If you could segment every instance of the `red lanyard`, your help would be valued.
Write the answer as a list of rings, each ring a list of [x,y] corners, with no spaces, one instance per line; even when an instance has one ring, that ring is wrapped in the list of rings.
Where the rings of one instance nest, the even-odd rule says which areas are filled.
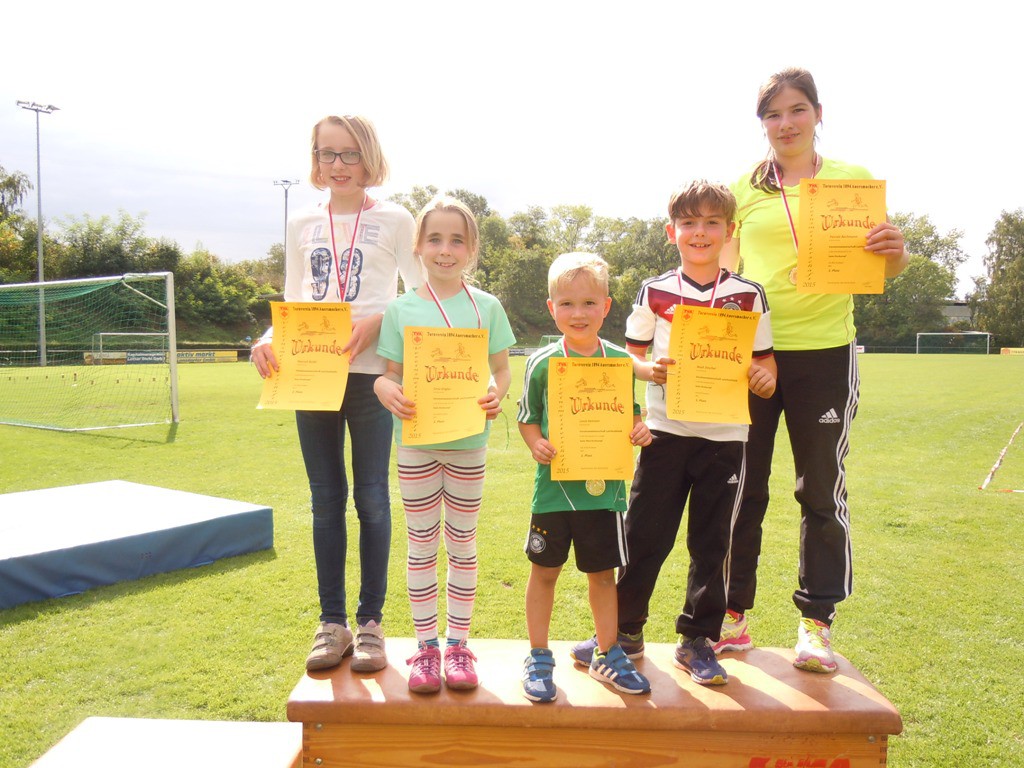
[[[790,199],[785,197],[785,188],[782,184],[782,180],[778,174],[778,166],[773,163],[771,165],[772,172],[775,174],[775,183],[778,184],[778,189],[782,196],[782,205],[785,206],[785,217],[790,220],[790,233],[793,237],[793,250],[800,251],[800,246],[797,240],[797,228],[793,224],[793,214],[790,210]]]
[[[365,193],[356,218],[352,234],[344,281],[341,280],[340,265],[336,249],[333,222],[333,215],[329,201],[328,208],[332,249],[338,282],[339,299],[342,303],[346,300],[351,272],[355,254],[355,243],[362,211],[366,203]]]
[[[781,180],[778,165],[773,162],[772,167],[776,183],[779,188],[787,216],[794,246],[794,250],[798,252],[798,240],[793,219],[785,190]],[[814,171],[816,174],[817,168],[818,156],[815,154]]]
[[[441,314],[448,328],[453,327],[450,319],[443,307],[441,302],[427,280],[425,285]],[[482,319],[476,302],[464,281],[461,284],[467,295],[476,313],[478,325],[478,329],[482,328]]]
[[[717,289],[724,278],[722,271],[720,270],[713,287],[710,299],[708,305],[709,308],[713,308]],[[682,303],[683,295],[682,267],[675,269],[679,285],[680,303]]]

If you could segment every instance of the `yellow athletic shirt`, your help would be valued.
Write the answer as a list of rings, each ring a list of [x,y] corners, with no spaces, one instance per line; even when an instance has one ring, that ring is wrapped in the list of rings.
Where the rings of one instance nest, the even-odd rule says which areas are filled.
[[[796,266],[796,252],[788,218],[781,194],[768,194],[751,186],[750,171],[730,186],[738,202],[735,237],[739,238],[742,261],[741,274],[765,287],[771,309],[774,346],[775,350],[811,350],[843,346],[854,340],[856,333],[853,315],[853,297],[848,294],[816,294],[798,293],[790,275]],[[873,179],[865,168],[823,158],[817,178],[836,179]],[[784,187],[794,224],[799,222],[799,185]]]

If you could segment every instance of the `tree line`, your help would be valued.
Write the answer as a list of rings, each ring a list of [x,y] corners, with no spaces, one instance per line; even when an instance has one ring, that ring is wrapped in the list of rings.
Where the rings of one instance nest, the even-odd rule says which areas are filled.
[[[471,207],[480,225],[480,254],[474,284],[500,298],[520,342],[536,345],[541,335],[556,332],[546,308],[548,266],[558,253],[581,250],[599,253],[610,265],[612,306],[605,328],[607,338],[620,342],[632,303],[643,280],[678,266],[678,253],[664,234],[665,218],[648,219],[599,217],[586,205],[531,206],[506,218],[491,209],[485,197],[464,189],[446,191]],[[275,242],[263,258],[228,263],[201,247],[187,254],[173,241],[146,236],[143,217],[121,211],[117,217],[71,217],[44,228],[45,278],[62,279],[169,270],[174,273],[179,338],[192,341],[230,341],[260,334],[269,322],[269,300],[284,289],[284,247]],[[886,283],[885,294],[854,296],[859,343],[877,351],[913,349],[917,332],[986,331],[994,334],[993,346],[1024,346],[1024,210],[1002,212],[987,240],[986,275],[977,279],[966,300],[971,312],[971,320],[950,322],[941,311],[955,297],[957,268],[966,260],[959,229],[941,233],[925,214],[896,213],[891,218],[903,230],[911,257],[905,273]],[[32,185],[25,174],[0,168],[0,283],[30,282],[36,279],[36,222],[26,218],[20,206]],[[415,214],[439,191],[433,186],[419,186],[390,198]]]

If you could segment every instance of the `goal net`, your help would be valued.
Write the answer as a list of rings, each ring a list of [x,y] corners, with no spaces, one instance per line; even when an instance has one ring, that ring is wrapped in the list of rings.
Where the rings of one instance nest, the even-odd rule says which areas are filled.
[[[177,351],[174,327],[173,274],[164,272],[36,283],[0,285],[0,424],[6,424],[72,431],[177,422]]]
[[[990,348],[991,333],[972,331],[970,332],[924,332],[916,334],[916,353],[989,354]]]

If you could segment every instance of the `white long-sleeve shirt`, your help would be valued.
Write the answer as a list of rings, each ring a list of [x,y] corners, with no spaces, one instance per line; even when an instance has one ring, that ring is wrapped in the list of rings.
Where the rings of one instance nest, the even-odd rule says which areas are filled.
[[[344,298],[339,294],[339,282],[345,277],[357,214],[333,214],[334,242],[332,247],[329,216],[326,203],[300,211],[289,217],[287,232],[284,299],[291,302],[338,302],[344,300],[351,304],[353,322],[372,315],[383,313],[388,303],[396,297],[398,275],[409,291],[422,283],[420,267],[413,253],[415,224],[411,214],[402,206],[386,201],[378,201],[359,215],[359,230],[356,236],[347,292]],[[386,362],[375,353],[375,345],[371,345],[352,362],[349,372],[380,374],[386,369]]]

